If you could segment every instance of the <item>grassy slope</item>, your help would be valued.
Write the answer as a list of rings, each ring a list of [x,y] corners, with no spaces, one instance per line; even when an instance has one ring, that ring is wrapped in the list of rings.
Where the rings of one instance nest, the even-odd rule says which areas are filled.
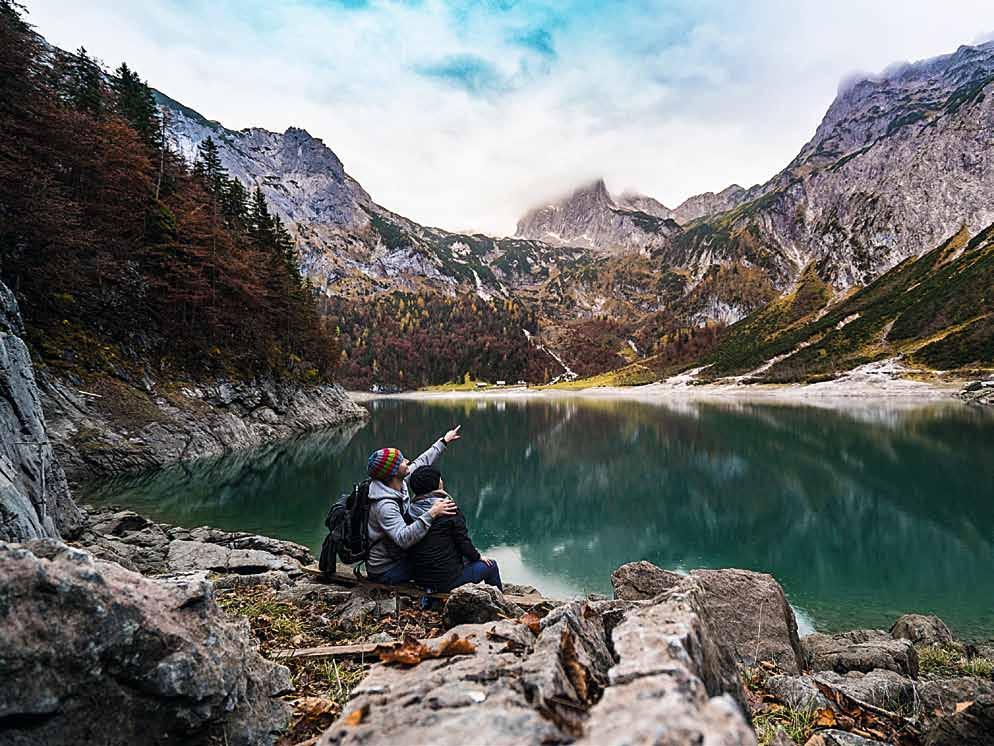
[[[774,382],[823,380],[862,364],[897,355],[920,367],[943,370],[994,369],[994,225],[971,238],[965,229],[922,257],[905,261],[866,287],[834,300],[831,289],[808,267],[793,290],[725,330],[716,349],[695,364],[709,366],[701,376],[710,380],[757,371],[750,380]],[[670,365],[658,358],[647,358],[607,374],[572,384],[577,387],[597,385],[634,385],[659,379],[692,365]]]

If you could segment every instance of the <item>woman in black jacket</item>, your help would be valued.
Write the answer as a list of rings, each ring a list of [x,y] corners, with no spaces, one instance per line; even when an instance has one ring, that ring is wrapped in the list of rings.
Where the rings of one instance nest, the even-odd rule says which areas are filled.
[[[427,534],[419,541],[408,549],[407,557],[413,569],[413,581],[419,585],[436,592],[446,592],[464,584],[482,582],[503,589],[498,566],[494,560],[481,557],[468,535],[465,518],[458,509],[454,515],[435,518]],[[409,515],[414,518],[430,509],[436,501],[448,498],[440,472],[431,466],[422,466],[415,470],[409,479],[409,487],[414,496]]]

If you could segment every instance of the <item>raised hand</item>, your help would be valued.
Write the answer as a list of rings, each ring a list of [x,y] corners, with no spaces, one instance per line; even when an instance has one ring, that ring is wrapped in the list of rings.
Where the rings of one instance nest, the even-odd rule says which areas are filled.
[[[451,430],[447,432],[443,438],[446,444],[453,442],[461,438],[460,432],[461,425],[457,425],[456,427]]]

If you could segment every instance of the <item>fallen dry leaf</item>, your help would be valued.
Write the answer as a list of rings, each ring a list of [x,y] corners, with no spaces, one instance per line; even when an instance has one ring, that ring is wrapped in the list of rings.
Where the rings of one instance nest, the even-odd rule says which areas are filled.
[[[389,663],[398,663],[402,665],[413,666],[418,664],[425,658],[430,657],[430,650],[416,638],[406,635],[402,643],[378,646],[373,650],[373,654],[377,655],[382,662]]]
[[[959,702],[955,705],[955,713],[959,713],[968,708],[973,704],[973,701],[965,701]]]
[[[541,630],[541,621],[539,617],[533,613],[529,612],[523,615],[518,621],[526,626],[537,636]]]
[[[331,712],[336,708],[336,704],[331,700],[321,697],[305,697],[296,701],[296,707],[302,716],[313,718],[317,718],[323,715]]]
[[[369,704],[365,704],[361,707],[351,712],[343,721],[345,726],[354,727],[360,725],[363,720],[368,713],[369,708]]]
[[[470,655],[476,652],[476,646],[466,638],[460,638],[458,635],[454,634],[442,641],[437,650],[432,651],[431,657],[449,657],[457,655]]]
[[[829,728],[833,727],[838,723],[834,711],[829,708],[821,708],[816,711],[815,725],[819,727],[824,727]]]

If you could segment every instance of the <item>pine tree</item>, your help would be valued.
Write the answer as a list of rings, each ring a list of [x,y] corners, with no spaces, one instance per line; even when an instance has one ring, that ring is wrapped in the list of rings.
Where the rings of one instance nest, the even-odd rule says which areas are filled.
[[[269,212],[267,203],[260,188],[256,185],[249,204],[247,226],[249,235],[260,248],[272,248],[275,242],[274,237],[273,219]]]
[[[98,64],[88,54],[85,48],[81,47],[71,60],[69,68],[68,97],[69,101],[76,109],[87,113],[96,118],[100,118],[104,112],[104,105],[102,73]]]
[[[236,226],[243,226],[248,219],[248,192],[237,177],[231,177],[227,182],[221,198],[221,210],[228,222]]]
[[[160,114],[151,90],[127,64],[123,62],[115,72],[112,84],[116,97],[116,111],[128,121],[132,128],[136,130],[147,145],[157,151],[162,146]]]
[[[217,145],[212,138],[208,137],[198,145],[197,155],[194,166],[194,174],[199,177],[205,188],[218,202],[224,194],[228,183],[227,172],[221,163]]]

